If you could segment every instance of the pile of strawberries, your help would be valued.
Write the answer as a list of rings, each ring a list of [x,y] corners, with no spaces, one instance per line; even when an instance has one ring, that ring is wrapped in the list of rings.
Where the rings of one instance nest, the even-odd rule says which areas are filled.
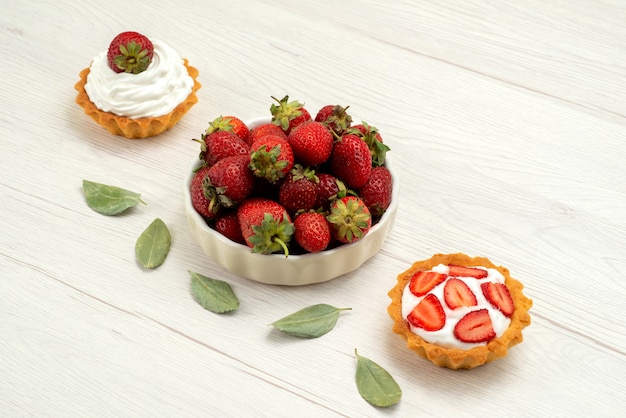
[[[321,108],[313,118],[301,103],[286,96],[270,105],[271,122],[250,129],[242,120],[234,116],[221,116],[215,119],[197,141],[201,144],[200,158],[203,163],[195,173],[190,186],[193,206],[212,228],[232,240],[250,246],[253,252],[295,254],[318,252],[361,239],[380,218],[390,205],[392,193],[392,176],[385,164],[385,155],[389,149],[376,128],[364,122],[354,126],[345,106],[328,105]]]

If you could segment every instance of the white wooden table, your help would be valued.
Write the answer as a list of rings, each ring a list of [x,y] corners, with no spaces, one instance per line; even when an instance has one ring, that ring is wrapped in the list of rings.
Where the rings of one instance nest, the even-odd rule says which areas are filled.
[[[86,2],[63,0],[57,2],[7,1],[0,17],[0,142],[1,191],[0,250],[0,416],[448,416],[623,416],[626,406],[626,280],[626,3],[618,0],[557,2],[530,1],[317,1],[313,2],[233,0],[228,2]],[[206,258],[191,237],[183,211],[182,184],[187,167],[198,151],[196,138],[217,115],[234,114],[245,119],[267,114],[273,96],[288,95],[315,110],[326,104],[348,104],[354,117],[379,127],[402,174],[400,208],[394,229],[380,253],[357,271],[323,284],[304,287],[270,287],[236,277]],[[391,330],[387,294],[399,272],[439,251],[485,256],[510,269],[534,301],[524,343],[512,349],[506,358],[468,372],[440,369],[410,352]],[[119,31],[136,30],[168,42],[200,70],[199,102],[174,129],[152,140],[130,141],[110,135],[85,115],[74,102],[77,74]],[[303,307],[321,302],[350,307],[332,332],[316,340],[293,339],[280,333],[268,324]],[[354,349],[388,369],[404,391],[400,404],[385,410],[374,408],[359,397],[354,381]],[[83,178],[140,191],[146,203],[119,217],[102,217],[85,206],[81,188]],[[240,310],[221,317],[202,309],[192,298],[188,269],[230,282],[240,299]],[[153,272],[141,269],[134,259],[134,242],[156,216],[166,221],[173,235],[173,247],[165,264]]]

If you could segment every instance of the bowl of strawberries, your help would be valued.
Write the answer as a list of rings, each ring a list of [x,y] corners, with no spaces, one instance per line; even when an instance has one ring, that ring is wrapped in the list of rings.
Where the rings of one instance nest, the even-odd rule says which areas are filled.
[[[333,105],[323,106],[313,117],[302,104],[286,96],[271,105],[269,115],[245,121],[235,116],[221,116],[212,121],[197,141],[200,145],[200,154],[193,158],[184,183],[185,210],[192,235],[207,256],[235,275],[266,284],[297,286],[328,281],[355,270],[379,251],[392,227],[398,206],[398,185],[388,151],[378,130],[366,123],[354,124],[345,106]]]

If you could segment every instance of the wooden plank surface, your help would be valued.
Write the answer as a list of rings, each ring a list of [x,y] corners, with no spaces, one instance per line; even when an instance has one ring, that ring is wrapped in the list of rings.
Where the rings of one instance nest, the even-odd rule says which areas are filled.
[[[64,0],[57,2],[9,2],[0,17],[0,132],[1,208],[0,227],[0,416],[496,416],[621,416],[626,407],[622,377],[626,375],[626,255],[626,145],[626,4],[619,1],[422,1],[251,1],[166,3],[110,1],[98,4]],[[353,273],[319,285],[292,288],[263,285],[234,276],[206,257],[189,233],[182,202],[182,180],[199,147],[192,140],[219,114],[234,114],[246,119],[268,114],[271,97],[288,95],[314,111],[328,103],[349,105],[354,118],[377,126],[391,147],[400,176],[400,209],[393,229],[379,254]],[[460,252],[483,256],[509,268],[534,302],[524,342],[504,359],[468,372],[439,369],[410,352],[391,330],[386,293],[409,264],[438,252]],[[173,130],[148,141],[130,141],[112,136],[90,120],[74,102],[77,73],[122,30],[137,30],[166,41],[200,70],[199,102]],[[316,340],[295,340],[279,333],[268,324],[305,306],[321,302],[353,308],[341,316],[334,331]],[[405,392],[399,404],[387,410],[376,409],[360,398],[354,382],[354,349],[388,369]],[[85,205],[81,188],[82,178],[137,190],[147,203],[117,218],[99,216]],[[229,281],[243,303],[235,314],[220,317],[202,309],[192,298],[188,269]],[[164,220],[172,232],[173,246],[166,263],[155,271],[143,271],[134,259],[134,241],[156,216]]]

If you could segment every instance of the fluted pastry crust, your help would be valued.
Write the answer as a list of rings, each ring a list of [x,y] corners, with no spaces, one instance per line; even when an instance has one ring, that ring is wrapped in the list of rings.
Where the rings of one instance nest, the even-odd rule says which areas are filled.
[[[388,308],[388,312],[394,322],[392,330],[405,340],[409,348],[438,366],[453,369],[470,369],[484,364],[505,356],[509,348],[523,341],[522,330],[532,322],[528,313],[533,301],[522,294],[523,285],[511,276],[509,270],[501,266],[495,266],[488,258],[478,257],[471,257],[462,253],[454,254],[437,254],[427,260],[415,262],[409,269],[398,275],[396,285],[390,290],[388,294],[392,301]],[[427,342],[421,337],[411,332],[406,320],[402,316],[402,292],[415,272],[421,270],[429,270],[440,264],[453,264],[465,266],[479,266],[496,269],[504,276],[506,285],[514,302],[515,309],[511,317],[511,323],[502,335],[490,341],[484,346],[475,347],[467,350],[443,347]]]
[[[116,115],[112,113],[102,111],[96,107],[87,94],[84,87],[87,81],[87,77],[90,71],[89,67],[80,72],[80,79],[74,86],[78,93],[76,101],[92,119],[112,133],[130,139],[137,139],[150,137],[158,135],[174,126],[198,100],[195,93],[202,85],[196,80],[199,73],[197,69],[189,65],[187,59],[184,59],[184,64],[187,69],[188,73],[194,81],[191,92],[184,101],[179,104],[172,112],[161,116],[155,117],[132,118]]]

